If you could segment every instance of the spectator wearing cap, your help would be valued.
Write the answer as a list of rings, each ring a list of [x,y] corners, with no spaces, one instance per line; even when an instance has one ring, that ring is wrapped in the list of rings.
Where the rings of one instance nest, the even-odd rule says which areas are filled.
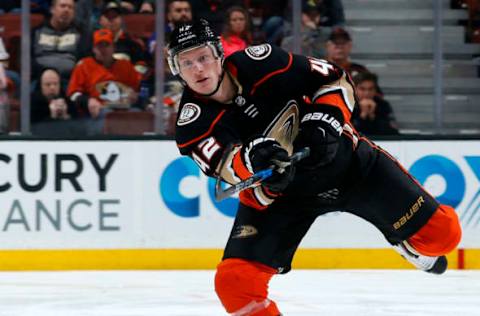
[[[135,68],[141,75],[145,75],[148,69],[147,67],[145,55],[146,53],[144,43],[139,39],[134,38],[123,29],[123,22],[122,9],[120,3],[117,1],[110,1],[105,4],[99,22],[101,28],[111,30],[114,36],[115,49],[114,56],[115,59],[125,59],[131,61]]]
[[[91,46],[91,41],[88,34],[73,22],[75,13],[74,0],[52,0],[52,5],[50,11],[52,16],[45,23],[33,31],[32,40],[32,55],[33,77],[37,79],[43,68],[54,68],[58,70],[64,80],[68,80],[72,70],[79,59],[85,56]]]
[[[368,69],[364,66],[360,64],[351,62],[350,56],[352,49],[352,40],[350,35],[345,29],[341,28],[337,28],[332,31],[327,40],[326,45],[326,58],[327,60],[336,64],[341,67],[345,70],[353,77],[359,73],[368,72]]]
[[[360,132],[367,135],[393,135],[398,134],[397,126],[393,111],[391,106],[388,102],[378,95],[377,86],[378,86],[377,77],[375,74],[368,72],[362,72],[353,77],[356,94],[358,101],[352,116],[352,121],[356,129]]]
[[[137,102],[140,80],[140,76],[130,61],[126,60],[116,60],[114,57],[114,37],[112,31],[108,29],[99,29],[94,34],[94,38],[93,57],[87,57],[83,59],[78,63],[73,72],[68,86],[67,95],[77,106],[81,110],[95,120],[90,131],[93,134],[101,133],[104,115],[106,111],[119,108],[128,109]]]

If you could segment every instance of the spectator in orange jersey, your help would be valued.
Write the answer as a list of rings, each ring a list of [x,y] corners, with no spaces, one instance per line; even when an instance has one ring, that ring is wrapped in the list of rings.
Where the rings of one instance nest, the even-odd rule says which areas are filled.
[[[138,93],[140,82],[140,76],[130,61],[126,60],[115,60],[113,56],[114,52],[114,46],[113,33],[107,29],[100,29],[94,33],[93,41],[94,45],[93,49],[94,57],[88,57],[81,60],[74,68],[68,88],[67,94],[70,99],[76,104],[79,109],[88,114],[102,124],[105,111],[120,108],[127,109],[136,103],[138,97]]]
[[[250,19],[248,11],[243,8],[238,6],[234,6],[227,10],[225,26],[224,31],[221,37],[221,41],[224,51],[225,57],[227,57],[233,53],[240,50],[244,49],[252,43],[252,34],[250,30]]]

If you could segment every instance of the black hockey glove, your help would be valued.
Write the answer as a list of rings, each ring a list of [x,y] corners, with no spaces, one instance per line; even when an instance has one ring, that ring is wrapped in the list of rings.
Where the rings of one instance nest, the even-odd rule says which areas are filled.
[[[293,178],[295,170],[293,166],[289,164],[289,156],[287,151],[281,147],[281,146],[277,141],[272,138],[267,138],[261,137],[253,140],[247,145],[246,149],[254,173],[269,168],[273,168],[273,174],[262,182],[262,185],[275,193],[283,191],[288,185]]]
[[[301,123],[299,133],[294,143],[295,151],[307,147],[311,149],[310,155],[299,163],[299,166],[309,169],[313,169],[327,164],[333,160],[338,149],[338,144],[339,132],[327,125],[314,120],[306,120]]]

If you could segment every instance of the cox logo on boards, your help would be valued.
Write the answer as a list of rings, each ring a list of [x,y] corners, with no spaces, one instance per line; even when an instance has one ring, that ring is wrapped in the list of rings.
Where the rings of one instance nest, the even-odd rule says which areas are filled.
[[[460,210],[457,207],[464,201],[466,192],[466,183],[465,170],[462,170],[458,163],[447,157],[439,155],[428,155],[420,158],[411,165],[409,172],[423,185],[432,176],[440,176],[445,182],[445,188],[443,192],[436,197],[440,203],[450,205],[456,208],[461,214],[461,219],[464,225],[472,225],[477,226],[480,222],[480,190],[476,181],[475,185],[477,191],[466,205],[464,209]],[[200,177],[200,171],[196,164],[190,159],[186,157],[182,157],[175,160],[168,165],[161,176],[160,183],[160,193],[165,203],[170,210],[178,216],[187,217],[193,217],[200,216],[200,196],[192,197],[186,197],[180,193],[180,182],[189,176]],[[214,196],[215,188],[215,180],[209,177],[208,184],[208,197],[219,212],[231,217],[235,216],[237,200],[236,198],[230,198],[220,202],[216,201]],[[480,182],[480,156],[465,156],[463,158],[476,178]]]
[[[182,180],[189,176],[200,177],[200,170],[196,164],[190,158],[182,157],[175,160],[168,165],[161,176],[159,185],[160,193],[164,202],[171,211],[177,215],[183,217],[195,217],[200,215],[200,196],[192,197],[186,197],[180,193],[180,187]],[[234,217],[236,213],[237,198],[228,198],[218,203],[215,199],[215,179],[209,177],[208,182],[208,195],[210,200],[219,211],[225,215],[230,217]]]
[[[443,204],[448,204],[457,209],[457,212],[461,213],[460,218],[465,227],[471,225],[476,226],[480,224],[480,190],[478,186],[478,180],[480,180],[480,156],[464,156],[463,158],[467,164],[471,172],[475,175],[477,182],[472,182],[468,184],[476,187],[476,192],[473,196],[468,198],[468,202],[462,205],[462,209],[456,208],[465,200],[466,187],[466,183],[465,171],[454,161],[444,156],[438,155],[427,155],[414,162],[410,169],[411,174],[423,185],[426,181],[430,176],[436,175],[443,178],[446,186],[444,192],[436,197],[439,202]]]

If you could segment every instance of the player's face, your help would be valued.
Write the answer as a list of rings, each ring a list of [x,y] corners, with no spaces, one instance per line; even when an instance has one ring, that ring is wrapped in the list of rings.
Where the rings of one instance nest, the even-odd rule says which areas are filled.
[[[181,77],[184,79],[189,87],[196,92],[202,94],[210,94],[216,89],[221,75],[221,63],[220,59],[215,57],[211,49],[205,46],[179,53],[178,60],[179,68]]]
[[[365,99],[373,99],[376,93],[376,89],[375,84],[373,81],[364,81],[356,85],[356,91],[357,95],[360,100]]]

